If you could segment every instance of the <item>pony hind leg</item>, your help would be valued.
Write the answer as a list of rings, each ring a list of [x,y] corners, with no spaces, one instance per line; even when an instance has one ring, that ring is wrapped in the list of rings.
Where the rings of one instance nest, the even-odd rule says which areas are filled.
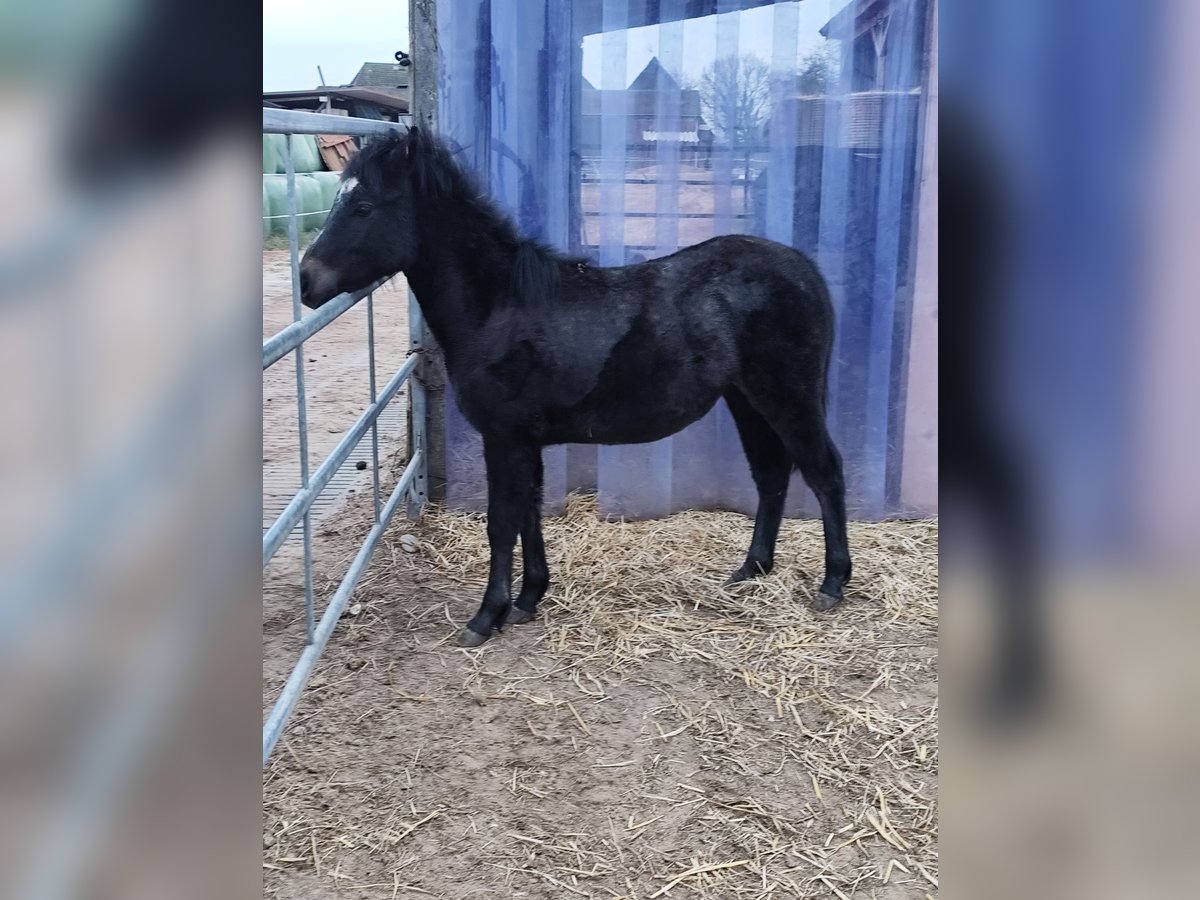
[[[549,586],[549,575],[541,526],[541,510],[544,473],[540,450],[534,475],[534,494],[520,532],[523,560],[523,573],[521,591],[508,611],[507,622],[511,624],[521,624],[531,621],[536,613],[537,605]]]
[[[845,501],[845,484],[841,457],[825,425],[824,404],[814,396],[797,395],[782,385],[773,386],[750,396],[752,405],[771,425],[786,447],[793,461],[817,499],[821,508],[825,548],[825,573],[813,606],[817,610],[824,612],[843,600],[843,589],[851,574],[851,561],[848,546]]]
[[[726,584],[730,585],[770,573],[773,567],[775,549],[782,518],[793,462],[786,446],[765,418],[755,410],[739,391],[731,389],[724,395],[735,423],[758,493],[758,503],[752,540],[745,562],[731,575]]]
[[[825,546],[825,574],[812,607],[821,611],[830,609],[843,600],[843,589],[851,574],[851,560],[848,546],[843,465],[839,451],[829,435],[822,416],[814,413],[811,436],[801,443],[796,453],[797,464],[806,482],[817,498],[821,509]]]

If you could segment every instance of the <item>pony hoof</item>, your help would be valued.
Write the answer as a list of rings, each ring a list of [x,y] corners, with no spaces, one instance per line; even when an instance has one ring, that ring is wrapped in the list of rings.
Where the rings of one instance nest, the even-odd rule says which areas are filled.
[[[750,568],[743,566],[737,570],[725,581],[724,586],[727,587],[762,577],[766,573],[758,567]]]
[[[514,606],[508,612],[506,620],[507,623],[516,625],[528,623],[534,619],[534,613]]]
[[[479,647],[489,639],[490,635],[483,635],[473,631],[468,627],[464,627],[457,637],[456,643],[458,647],[467,648],[472,648]]]
[[[836,597],[824,592],[819,592],[814,599],[812,605],[813,609],[824,612],[831,609],[842,601],[843,597]]]

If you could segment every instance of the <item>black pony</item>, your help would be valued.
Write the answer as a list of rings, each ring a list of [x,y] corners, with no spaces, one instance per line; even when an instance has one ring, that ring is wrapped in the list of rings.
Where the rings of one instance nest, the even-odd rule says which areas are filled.
[[[522,238],[510,221],[486,200],[440,143],[414,128],[405,134],[372,141],[352,159],[325,227],[306,253],[300,268],[303,303],[315,309],[341,292],[356,290],[402,270],[443,353],[463,415],[483,436],[488,485],[489,580],[481,607],[458,638],[461,646],[478,646],[503,624],[529,622],[550,581],[541,533],[542,447],[562,443],[622,444],[653,441],[671,435],[703,416],[723,396],[735,420],[760,495],[754,533],[746,561],[730,578],[734,582],[770,572],[791,470],[797,467],[821,504],[826,550],[824,579],[812,606],[825,611],[840,601],[850,571],[841,458],[825,427],[825,396],[834,322],[827,286],[811,260],[787,246],[751,236],[722,236],[652,261],[619,268],[597,268]],[[511,602],[513,551],[518,533],[523,541],[524,575],[520,595]]]

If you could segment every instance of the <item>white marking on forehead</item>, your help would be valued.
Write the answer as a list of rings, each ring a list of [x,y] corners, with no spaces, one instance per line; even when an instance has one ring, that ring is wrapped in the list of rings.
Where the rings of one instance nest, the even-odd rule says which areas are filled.
[[[355,189],[359,183],[357,178],[351,177],[343,181],[336,198],[341,198],[347,195]]]

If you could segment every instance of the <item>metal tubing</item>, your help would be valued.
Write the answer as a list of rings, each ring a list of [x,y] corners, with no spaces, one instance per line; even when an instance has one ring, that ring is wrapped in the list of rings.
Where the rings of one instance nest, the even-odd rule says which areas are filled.
[[[289,252],[291,275],[293,322],[301,321],[302,311],[299,284],[299,257],[296,188],[293,147],[294,135],[287,134],[285,144],[285,169],[286,173]],[[303,345],[295,347],[295,376],[296,380],[301,488],[306,489],[309,484],[309,466],[306,394],[304,374]],[[312,579],[312,551],[311,516],[306,509],[303,519],[305,623],[307,642],[311,645],[314,626],[314,609]]]
[[[367,314],[369,365],[369,398],[372,405],[376,402],[376,373],[374,327],[374,315],[373,292],[367,296]],[[373,504],[375,521],[379,522],[381,507],[379,467],[379,448],[378,423],[377,419],[371,424],[372,436],[372,460]]]
[[[263,108],[263,132],[279,134],[336,134],[362,137],[387,134],[406,130],[411,122],[411,117],[403,116],[399,122],[362,119],[301,111]]]
[[[262,757],[264,767],[275,745],[372,554],[400,503],[406,500],[410,517],[418,514],[426,498],[425,401],[424,386],[411,381],[414,419],[409,461],[385,505],[380,506],[378,416],[415,371],[424,341],[424,328],[419,308],[410,294],[410,329],[412,353],[378,394],[375,364],[373,291],[386,282],[385,278],[357,292],[340,294],[306,317],[302,316],[299,291],[299,248],[293,134],[340,134],[364,137],[403,131],[412,121],[408,116],[395,123],[285,110],[263,109],[263,132],[288,135],[285,150],[288,197],[288,229],[293,298],[293,322],[263,343],[263,371],[290,353],[295,352],[302,486],[263,537],[263,568],[303,518],[306,618],[308,642],[264,724]],[[303,359],[304,343],[364,298],[368,298],[368,330],[371,403],[311,476],[308,470],[307,415]],[[312,582],[312,505],[370,428],[372,432],[372,449],[375,522],[318,622],[314,622]]]
[[[263,370],[268,368],[288,353],[295,349],[359,302],[370,293],[386,282],[384,278],[376,283],[356,292],[339,294],[316,310],[303,318],[282,329],[263,343]]]
[[[369,427],[391,400],[412,372],[417,364],[419,357],[414,355],[408,358],[380,393],[379,399],[367,409],[346,433],[312,476],[309,486],[299,491],[263,537],[263,567],[267,565],[288,535],[332,478],[364,435]]]
[[[417,469],[422,463],[422,456],[418,451],[407,465],[382,512],[381,520],[372,527],[337,590],[329,602],[316,629],[313,640],[302,653],[264,724],[262,752],[262,761],[264,768],[287,720],[298,701],[305,685],[320,655],[332,634],[346,604],[369,561],[374,548],[385,531],[402,498],[406,495]]]

